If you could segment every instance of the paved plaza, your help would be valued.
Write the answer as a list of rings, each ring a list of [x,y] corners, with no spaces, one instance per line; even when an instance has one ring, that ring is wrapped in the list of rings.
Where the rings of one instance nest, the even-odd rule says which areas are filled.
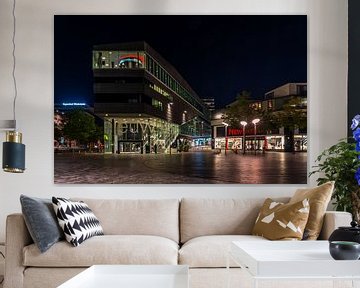
[[[230,151],[225,156],[224,152],[219,155],[209,151],[207,152],[187,152],[170,154],[123,154],[119,155],[89,154],[73,154],[69,153],[55,154],[54,173],[54,183],[59,184],[133,184],[307,184],[307,153],[268,152],[264,154],[236,154]]]

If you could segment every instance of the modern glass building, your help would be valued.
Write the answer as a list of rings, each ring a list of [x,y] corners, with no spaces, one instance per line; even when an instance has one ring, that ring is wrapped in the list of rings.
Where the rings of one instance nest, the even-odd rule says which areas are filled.
[[[104,120],[104,128],[105,152],[116,153],[131,152],[135,153],[168,152],[170,146],[189,147],[201,144],[210,145],[211,134],[210,117],[210,112],[199,97],[185,80],[170,63],[145,42],[135,42],[131,43],[111,44],[93,46],[93,67],[95,101],[94,106],[95,114]]]

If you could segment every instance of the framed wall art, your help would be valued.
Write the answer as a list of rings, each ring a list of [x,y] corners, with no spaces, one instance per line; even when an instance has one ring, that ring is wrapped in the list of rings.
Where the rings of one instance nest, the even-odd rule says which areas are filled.
[[[54,183],[59,184],[214,184],[307,184],[307,15],[125,15],[95,16],[55,15],[54,104]]]

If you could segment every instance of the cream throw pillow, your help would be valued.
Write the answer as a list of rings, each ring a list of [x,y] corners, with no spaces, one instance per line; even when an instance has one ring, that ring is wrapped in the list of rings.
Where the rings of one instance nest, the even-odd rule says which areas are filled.
[[[287,204],[276,202],[269,198],[265,200],[265,201],[260,211],[252,232],[253,235],[262,236],[270,240],[302,240],[304,229],[308,220],[309,212],[309,204],[307,199],[295,203]]]
[[[304,189],[298,189],[295,193],[293,197],[291,198],[289,203],[294,203],[300,201],[304,199],[309,199],[310,211],[308,221],[305,230],[304,240],[316,240],[320,233],[322,228],[324,215],[331,198],[334,187],[334,181],[331,181],[314,188]]]

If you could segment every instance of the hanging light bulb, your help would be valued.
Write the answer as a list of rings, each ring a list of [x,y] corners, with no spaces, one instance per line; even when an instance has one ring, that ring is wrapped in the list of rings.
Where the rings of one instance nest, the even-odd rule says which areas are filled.
[[[23,173],[25,169],[25,146],[22,142],[22,134],[16,130],[16,107],[17,89],[15,73],[16,64],[15,49],[16,22],[15,10],[16,4],[16,0],[13,0],[13,7],[12,11],[13,19],[13,35],[12,39],[13,49],[12,53],[13,59],[13,66],[12,75],[13,79],[14,87],[13,114],[13,120],[9,120],[1,121],[2,126],[0,126],[0,129],[5,130],[11,130],[6,132],[6,140],[3,144],[3,169],[5,172],[18,173]]]

